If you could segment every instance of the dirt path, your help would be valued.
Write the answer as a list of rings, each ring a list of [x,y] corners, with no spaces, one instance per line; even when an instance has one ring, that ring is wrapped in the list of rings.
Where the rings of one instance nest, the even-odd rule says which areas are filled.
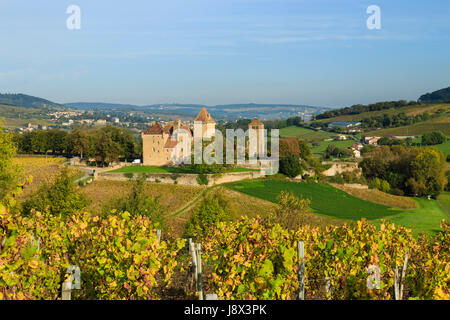
[[[198,201],[200,200],[203,195],[207,195],[205,194],[218,186],[217,185],[213,185],[215,186],[205,188],[198,196],[187,203],[182,209],[175,212],[171,214],[168,215],[171,217],[175,217],[189,210],[194,206],[195,206]]]

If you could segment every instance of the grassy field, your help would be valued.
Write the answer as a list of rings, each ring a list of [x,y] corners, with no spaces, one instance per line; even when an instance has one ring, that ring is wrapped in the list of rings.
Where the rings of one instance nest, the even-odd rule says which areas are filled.
[[[414,199],[416,203],[416,208],[412,209],[397,209],[363,200],[331,186],[317,183],[302,183],[265,179],[267,180],[248,180],[225,185],[233,190],[241,192],[254,197],[267,200],[272,202],[276,202],[276,196],[283,190],[289,191],[301,197],[310,199],[313,212],[320,215],[336,219],[349,220],[358,220],[362,218],[366,218],[376,225],[380,225],[381,219],[385,219],[395,223],[412,229],[414,235],[424,232],[427,234],[432,234],[439,231],[441,220],[450,218],[440,207],[436,200]]]
[[[331,133],[319,131],[317,131],[301,127],[291,126],[284,128],[280,129],[280,137],[292,137],[300,139],[304,139],[308,141],[318,141],[330,138],[337,135],[336,133]]]
[[[318,146],[314,146],[310,143],[309,145],[313,154],[318,155],[322,155],[330,144],[332,144],[340,148],[346,148],[358,142],[351,140],[344,140],[342,141],[321,141],[319,145]]]
[[[227,202],[226,209],[231,220],[238,220],[241,216],[254,217],[259,216],[263,217],[278,207],[278,205],[272,202],[262,199],[253,197],[243,193],[221,186],[217,186],[206,190],[206,193],[217,194],[223,197]],[[181,236],[182,235],[186,224],[191,216],[193,211],[197,209],[201,202],[201,196],[198,202],[182,212],[171,218],[171,224],[174,233]],[[330,225],[341,225],[346,222],[343,220],[337,219],[330,217],[309,213],[304,218],[305,223],[323,229]]]
[[[162,166],[163,167],[155,166],[127,166],[108,172],[115,173],[160,173],[189,174],[194,173],[191,168],[172,167]],[[258,169],[236,168],[232,168],[226,172],[242,172],[255,171],[259,171]]]
[[[438,197],[438,199],[437,199],[442,209],[449,215],[450,215],[450,192],[442,192]]]
[[[369,131],[364,133],[365,136],[373,136],[402,135],[421,135],[435,131],[442,131],[445,135],[450,135],[450,117],[446,116],[448,117],[434,119],[427,121],[414,124],[413,125],[400,127],[383,129],[373,131]]]
[[[358,220],[362,218],[373,220],[393,215],[398,213],[397,209],[393,209],[386,206],[362,200],[327,184],[311,183],[302,183],[265,179],[267,180],[246,180],[234,183],[227,184],[226,186],[234,190],[239,191],[252,196],[274,202],[276,202],[276,198],[279,193],[284,190],[294,193],[294,194],[311,200],[311,207],[314,213],[329,216],[335,218],[349,220]]]
[[[440,222],[443,220],[449,220],[449,216],[441,209],[437,201],[418,198],[414,200],[418,203],[418,209],[406,210],[394,216],[386,218],[386,220],[405,227],[410,228],[415,236],[422,232],[431,235],[440,231]],[[382,221],[375,221],[374,224],[379,225]]]
[[[450,105],[446,104],[436,104],[434,105],[407,106],[400,108],[395,108],[383,110],[376,111],[366,112],[360,114],[350,115],[346,115],[325,119],[321,119],[316,121],[323,122],[335,122],[356,121],[360,121],[361,119],[379,116],[384,114],[393,115],[405,112],[404,113],[409,116],[421,114],[427,112],[431,114],[439,109],[450,110]]]
[[[449,139],[444,143],[439,145],[430,146],[436,148],[442,151],[446,155],[450,154],[450,137],[446,137]]]
[[[332,186],[337,188],[350,194],[358,198],[390,207],[404,209],[412,209],[417,208],[417,205],[413,198],[401,196],[397,196],[382,192],[376,189],[364,189],[352,188],[348,186],[337,184],[330,183]]]

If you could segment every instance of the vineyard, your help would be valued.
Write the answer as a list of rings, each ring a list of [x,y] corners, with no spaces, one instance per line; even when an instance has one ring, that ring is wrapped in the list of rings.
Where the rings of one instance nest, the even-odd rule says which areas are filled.
[[[17,164],[23,168],[22,173],[22,178],[30,177],[33,181],[33,183],[25,187],[22,196],[26,197],[34,192],[43,184],[52,182],[65,166],[63,165],[67,158],[61,158],[37,156],[18,156],[14,158],[14,163]],[[68,167],[69,173],[75,177],[80,172],[76,168]]]
[[[398,270],[404,270],[401,286],[404,299],[449,299],[450,263],[450,224],[442,223],[442,231],[434,236],[414,238],[409,230],[384,221],[378,229],[364,220],[348,225],[328,227],[324,230],[306,226],[290,231],[277,224],[268,224],[257,218],[243,218],[234,222],[222,222],[209,229],[204,237],[191,235],[202,248],[203,273],[195,274],[202,279],[201,292],[217,294],[218,299],[298,299],[299,283],[299,267],[305,270],[303,281],[306,299],[393,299],[398,277]],[[63,283],[67,289],[67,270],[79,270],[79,281],[72,286],[72,299],[197,299],[199,290],[192,282],[192,264],[187,240],[159,234],[148,217],[115,212],[101,217],[84,212],[65,217],[36,212],[26,217],[15,210],[15,200],[11,198],[6,206],[0,206],[0,299],[61,299]],[[379,285],[373,289],[368,288],[368,267],[379,269]],[[298,242],[304,243],[304,258],[299,259]],[[405,255],[410,258],[403,268]]]

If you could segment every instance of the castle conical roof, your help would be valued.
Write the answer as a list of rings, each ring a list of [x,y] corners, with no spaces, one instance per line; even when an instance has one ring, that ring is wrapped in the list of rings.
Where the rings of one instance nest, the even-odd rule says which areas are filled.
[[[211,116],[208,112],[204,106],[197,116],[194,121],[211,122],[215,122]]]
[[[255,125],[260,126],[262,125],[263,127],[264,125],[261,121],[256,118],[254,118],[254,120],[248,125],[253,126],[257,126]]]

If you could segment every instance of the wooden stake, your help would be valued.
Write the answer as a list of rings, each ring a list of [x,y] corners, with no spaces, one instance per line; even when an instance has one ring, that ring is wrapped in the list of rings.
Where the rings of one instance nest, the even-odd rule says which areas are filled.
[[[218,300],[218,295],[216,294],[206,294],[205,300]]]
[[[62,287],[62,297],[61,295],[62,300],[71,300],[71,294],[73,278],[73,275],[71,275],[63,282]]]
[[[201,251],[201,244],[197,244],[197,269],[198,273],[197,280],[197,290],[199,294],[199,300],[203,300],[202,281],[202,270]]]
[[[157,239],[160,244],[161,236],[161,231],[159,228],[157,231]]]
[[[81,289],[81,273],[80,268],[76,265],[72,265],[67,268],[66,273],[67,274],[69,274],[69,277],[63,282],[61,296],[62,300],[71,300],[71,293],[72,289]]]
[[[193,290],[197,290],[197,283],[198,283],[197,279],[198,275],[197,266],[197,258],[195,250],[195,245],[192,240],[193,239],[189,238],[189,250],[191,255],[192,265],[192,272],[194,276],[194,283],[195,289]]]
[[[403,298],[403,292],[404,286],[403,281],[406,275],[407,264],[408,262],[409,252],[407,251],[405,255],[402,271],[401,278],[400,277],[399,295],[399,300],[402,300]]]
[[[394,299],[396,300],[400,300],[399,297],[398,279],[398,267],[396,267],[394,271]]]
[[[331,294],[331,282],[329,278],[326,278],[325,283],[325,289],[327,294],[327,298],[328,300],[328,295]]]
[[[305,300],[305,275],[304,246],[304,242],[302,241],[298,241],[298,248],[299,268],[298,274],[299,284],[299,291],[298,296],[299,300]]]

